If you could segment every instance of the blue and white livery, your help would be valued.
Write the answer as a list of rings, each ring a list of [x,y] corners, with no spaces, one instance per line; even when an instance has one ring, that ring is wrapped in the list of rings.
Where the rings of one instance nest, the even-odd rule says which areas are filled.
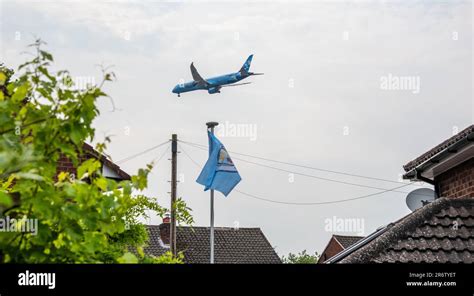
[[[196,69],[192,62],[190,66],[193,81],[188,82],[176,85],[171,92],[177,94],[179,98],[182,93],[198,90],[207,90],[209,94],[220,93],[220,89],[223,87],[244,85],[246,84],[250,84],[250,82],[240,83],[236,83],[250,76],[257,75],[263,75],[263,73],[254,73],[249,71],[253,55],[250,55],[245,62],[239,71],[237,72],[223,75],[206,79],[203,79]]]

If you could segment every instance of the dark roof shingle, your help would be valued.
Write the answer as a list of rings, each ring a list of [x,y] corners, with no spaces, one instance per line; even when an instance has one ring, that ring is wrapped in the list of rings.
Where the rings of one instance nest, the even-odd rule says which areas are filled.
[[[468,198],[456,199],[440,198],[435,201],[419,209],[396,222],[377,238],[349,254],[339,262],[344,263],[364,263],[373,262],[380,263],[384,262],[391,263],[399,262],[404,263],[418,263],[422,262],[429,263],[474,263],[474,198]]]

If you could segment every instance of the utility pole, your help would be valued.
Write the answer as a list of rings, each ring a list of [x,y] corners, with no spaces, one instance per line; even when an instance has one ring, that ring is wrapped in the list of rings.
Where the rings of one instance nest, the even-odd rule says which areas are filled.
[[[214,191],[212,188],[210,191],[210,263],[214,265]],[[213,133],[214,135],[214,127],[218,125],[218,122],[207,122],[206,124],[212,135]],[[211,153],[211,150],[208,152]],[[211,147],[208,148],[211,149]]]
[[[176,209],[175,204],[176,206],[177,186],[177,134],[172,134],[171,147],[172,156],[171,161],[171,206],[170,241],[170,251],[175,258],[177,253],[176,246],[176,233],[177,229],[176,224]]]

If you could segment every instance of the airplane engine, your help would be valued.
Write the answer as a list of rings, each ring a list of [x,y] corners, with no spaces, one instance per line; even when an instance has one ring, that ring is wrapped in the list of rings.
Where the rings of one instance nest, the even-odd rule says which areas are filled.
[[[211,94],[220,93],[220,91],[221,87],[219,86],[215,86],[217,87],[212,87],[208,89],[208,93]]]

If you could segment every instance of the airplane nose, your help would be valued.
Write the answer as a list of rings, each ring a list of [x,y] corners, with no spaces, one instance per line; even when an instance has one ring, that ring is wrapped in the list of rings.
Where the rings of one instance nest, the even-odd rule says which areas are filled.
[[[180,85],[176,85],[173,89],[172,91],[173,93],[177,93],[179,86]]]

